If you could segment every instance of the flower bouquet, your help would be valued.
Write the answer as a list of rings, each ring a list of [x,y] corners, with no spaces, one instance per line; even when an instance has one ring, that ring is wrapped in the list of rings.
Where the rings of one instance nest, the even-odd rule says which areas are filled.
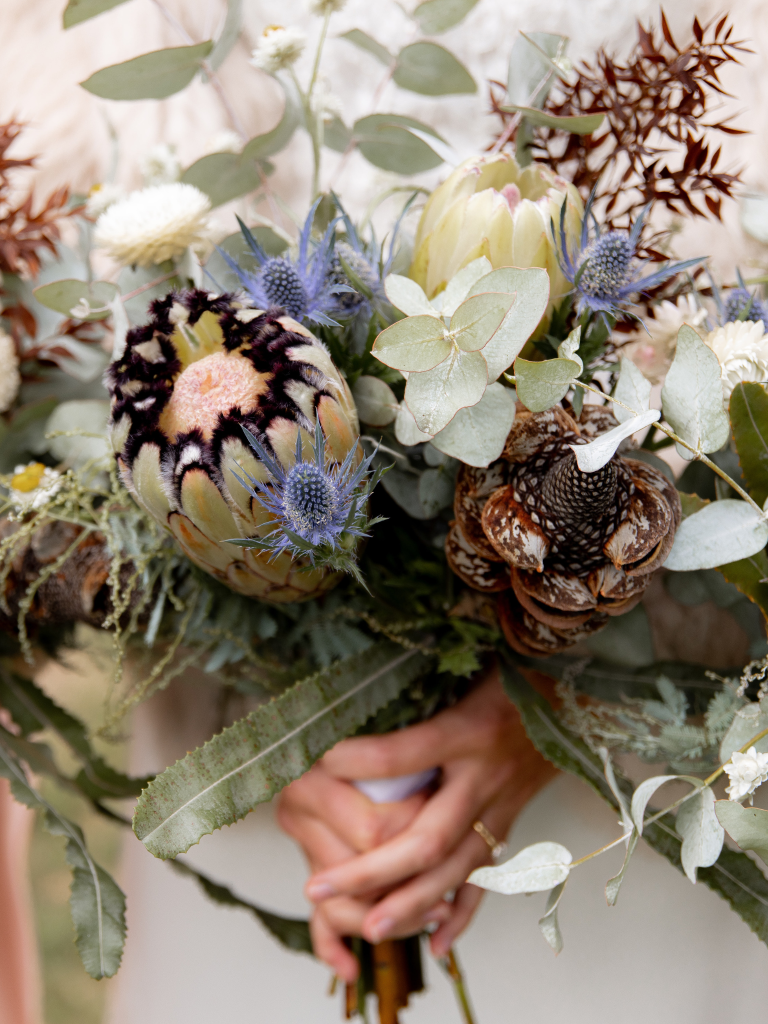
[[[739,131],[726,121],[710,123],[721,68],[745,52],[724,18],[676,42],[665,20],[645,29],[624,63],[602,51],[591,64],[572,65],[564,36],[536,31],[513,41],[507,83],[489,83],[499,131],[482,154],[458,154],[431,126],[401,114],[371,113],[349,125],[321,73],[325,38],[344,0],[312,0],[319,27],[311,74],[302,80],[295,66],[308,41],[299,28],[268,27],[253,51],[254,76],[270,75],[284,94],[284,113],[273,131],[247,139],[235,121],[219,148],[183,169],[168,146],[152,154],[144,187],[127,195],[109,181],[81,197],[56,192],[35,216],[32,196],[14,207],[9,179],[30,162],[4,156],[22,127],[12,122],[0,129],[3,467],[0,768],[18,799],[42,812],[49,830],[66,837],[77,945],[86,970],[97,979],[117,972],[125,938],[125,896],[88,851],[81,830],[41,793],[34,777],[46,774],[127,825],[121,800],[136,799],[132,829],[149,852],[196,878],[213,899],[249,908],[289,948],[313,952],[307,924],[251,905],[178,858],[201,839],[275,796],[346,736],[399,729],[461,705],[484,667],[495,666],[534,746],[557,768],[578,775],[620,814],[625,865],[605,886],[613,906],[640,836],[684,873],[721,894],[763,942],[768,942],[768,881],[749,851],[768,862],[768,812],[744,803],[768,776],[767,520],[768,309],[759,289],[766,278],[714,281],[705,258],[675,259],[675,231],[686,218],[719,217],[740,179],[719,169],[716,136]],[[39,654],[60,658],[84,624],[112,634],[115,670],[100,736],[117,738],[128,711],[195,665],[250,703],[250,712],[151,780],[127,777],[97,755],[85,726],[36,686],[32,669]],[[357,28],[342,37],[379,62],[399,89],[433,98],[477,91],[473,77],[435,37],[462,22],[478,1],[426,0],[411,13],[417,38],[395,54]],[[219,37],[158,51],[95,72],[82,86],[96,96],[125,101],[168,97],[202,75],[230,110],[218,72],[240,33],[240,6],[232,1]],[[687,609],[713,599],[745,633],[744,661],[720,672],[693,657],[657,657],[648,618],[663,602]],[[556,913],[571,871],[609,846],[576,859],[558,842],[541,842],[471,873],[472,884],[506,894],[549,891],[540,930],[556,952],[563,946]],[[346,1014],[365,1016],[367,994],[376,992],[381,1022],[392,1022],[422,981],[419,938],[374,944],[350,940],[362,969],[345,994]],[[401,182],[371,204],[405,200],[358,222],[323,176],[328,158],[342,164],[354,154]],[[270,181],[274,156],[304,131],[312,150],[308,213],[287,220]],[[67,29],[114,6],[115,0],[70,1],[63,18]],[[441,784],[433,775],[369,790],[373,799],[401,799],[414,786]],[[42,739],[56,733],[82,767],[65,775]],[[768,197],[753,196],[743,206],[743,224],[758,236]],[[634,786],[625,755],[634,754],[665,771]],[[651,813],[648,801],[672,779],[684,783],[684,795]],[[473,1019],[454,954],[445,957],[466,1021]],[[209,211],[223,207],[232,232],[215,237]],[[474,827],[498,855],[498,841],[479,820]],[[723,773],[731,783],[721,799],[712,788]]]

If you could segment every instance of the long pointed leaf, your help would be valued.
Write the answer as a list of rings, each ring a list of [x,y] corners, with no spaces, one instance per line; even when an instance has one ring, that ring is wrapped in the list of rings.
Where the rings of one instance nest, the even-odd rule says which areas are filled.
[[[302,774],[326,751],[357,728],[430,667],[431,659],[418,650],[405,650],[392,642],[382,641],[360,654],[344,660],[299,683],[268,704],[262,706],[157,776],[140,796],[134,817],[133,830],[152,854],[163,859],[172,858],[217,829],[234,823]]]

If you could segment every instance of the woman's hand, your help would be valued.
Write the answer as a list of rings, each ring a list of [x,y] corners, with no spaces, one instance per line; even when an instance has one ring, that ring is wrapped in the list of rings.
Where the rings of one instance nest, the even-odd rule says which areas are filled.
[[[344,935],[361,934],[371,942],[416,933],[427,924],[438,922],[431,940],[433,955],[443,956],[468,923],[482,897],[482,890],[463,883],[472,869],[491,860],[488,845],[471,827],[479,818],[493,834],[503,838],[522,807],[556,772],[530,745],[516,710],[502,691],[496,668],[461,702],[424,723],[383,736],[358,737],[340,742],[308,773],[283,791],[279,812],[280,825],[304,847],[313,873],[305,892],[317,906],[311,923],[316,952],[345,980],[355,980],[358,964],[341,940]],[[436,766],[442,768],[441,786],[432,794],[419,794],[399,803],[375,805],[349,783],[355,779],[386,778],[420,771]],[[455,890],[452,902],[444,897]]]

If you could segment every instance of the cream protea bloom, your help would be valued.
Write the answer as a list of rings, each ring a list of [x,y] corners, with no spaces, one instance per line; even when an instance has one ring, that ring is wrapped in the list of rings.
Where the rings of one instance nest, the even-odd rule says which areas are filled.
[[[306,45],[307,39],[305,34],[299,29],[270,25],[264,31],[251,57],[251,64],[256,67],[271,74],[289,67],[295,63],[301,55]]]
[[[679,296],[676,303],[665,300],[654,307],[654,319],[647,318],[644,322],[646,329],[640,328],[631,334],[626,345],[622,347],[622,353],[634,362],[647,378],[654,383],[660,383],[669,367],[674,356],[678,332],[683,325],[687,325],[701,333],[700,329],[706,320],[707,314],[706,310],[699,307],[693,295]]]
[[[734,387],[741,382],[752,382],[765,383],[768,379],[768,337],[765,333],[765,327],[762,321],[737,321],[729,322],[709,333],[705,338],[705,342],[714,352],[720,363],[723,386],[724,402],[727,407]]]
[[[764,782],[768,779],[768,754],[757,752],[753,745],[746,753],[734,752],[730,763],[725,765],[723,770],[729,776],[730,784],[726,790],[730,800],[737,801],[753,793]]]
[[[207,216],[210,210],[210,201],[206,195],[194,186],[182,182],[152,186],[132,193],[123,200],[113,204],[101,215],[96,225],[94,239],[96,245],[106,250],[111,257],[123,265],[152,265],[179,256],[189,247],[203,246],[208,238],[209,227]]]
[[[566,236],[574,245],[581,225],[583,205],[576,188],[535,162],[522,170],[511,155],[504,153],[473,158],[464,162],[432,194],[426,204],[417,230],[414,259],[409,275],[420,284],[431,300],[460,269],[481,256],[488,257],[494,269],[504,266],[541,267],[547,270],[551,284],[551,309],[571,288],[560,269],[550,224],[559,225],[561,205],[567,202],[565,222]]]
[[[62,484],[61,474],[40,463],[35,462],[24,465],[17,465],[9,482],[9,492],[8,496],[16,513],[22,513],[39,509],[59,490]]]
[[[19,371],[19,363],[13,339],[4,332],[0,331],[0,413],[5,412],[10,408],[17,395],[21,381]]]

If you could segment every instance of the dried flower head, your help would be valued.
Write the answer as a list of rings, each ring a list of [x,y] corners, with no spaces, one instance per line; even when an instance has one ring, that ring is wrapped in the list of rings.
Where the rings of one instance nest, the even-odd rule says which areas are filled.
[[[97,220],[113,204],[125,198],[126,192],[122,186],[112,183],[98,183],[90,188],[85,208],[85,214],[93,220]]]
[[[96,225],[94,240],[96,245],[105,249],[110,256],[121,264],[146,266],[179,256],[189,247],[203,246],[207,241],[209,229],[207,216],[210,210],[210,201],[206,195],[194,186],[182,182],[153,186],[132,193],[123,200],[115,203],[101,215]]]
[[[665,300],[653,306],[653,317],[644,319],[644,326],[631,333],[621,348],[621,353],[631,359],[653,383],[660,383],[673,359],[679,330],[685,324],[698,331],[705,324],[707,317],[706,309],[699,307],[693,294],[678,296],[676,302]]]
[[[740,287],[730,292],[725,304],[723,318],[725,322],[738,321],[749,321],[756,322],[761,321],[768,327],[768,305],[757,296],[749,292],[746,287]]]
[[[152,147],[141,162],[140,167],[145,187],[170,183],[178,181],[181,175],[181,164],[176,152],[175,147],[166,143],[161,143]]]
[[[39,509],[52,497],[58,492],[62,485],[62,477],[60,473],[37,462],[33,462],[26,465],[17,465],[9,482],[9,499],[14,509],[17,514]]]
[[[768,337],[762,320],[755,322],[746,320],[726,323],[709,333],[703,340],[712,349],[720,362],[723,387],[724,402],[727,408],[733,388],[740,382],[752,382],[765,383],[768,379]]]
[[[726,790],[731,801],[738,801],[747,796],[751,796],[760,785],[768,779],[768,754],[757,752],[755,746],[751,746],[746,753],[734,752],[730,763],[724,766],[724,771],[729,776],[730,784]]]
[[[21,381],[19,370],[19,362],[18,357],[13,339],[4,332],[0,331],[0,413],[6,412],[12,405],[18,392]]]
[[[271,74],[289,67],[295,63],[301,55],[307,43],[306,35],[300,30],[292,27],[286,28],[275,25],[269,25],[264,31],[257,46],[252,53],[251,64],[264,71]]]

